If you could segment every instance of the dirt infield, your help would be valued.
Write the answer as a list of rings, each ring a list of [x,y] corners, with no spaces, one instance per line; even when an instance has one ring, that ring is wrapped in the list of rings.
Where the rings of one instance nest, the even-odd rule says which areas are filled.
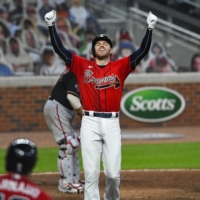
[[[137,171],[131,170],[133,171],[122,171],[121,175],[121,179],[120,190],[121,196],[120,200],[138,200],[136,199],[150,200],[200,200],[200,170],[149,170]],[[200,141],[200,127],[175,127],[173,128],[151,128],[137,129],[133,130],[133,133],[142,133],[146,132],[151,133],[170,133],[175,134],[179,133],[184,135],[184,137],[178,138],[164,139],[126,140],[122,140],[122,144],[130,143],[128,144],[149,143],[155,143],[198,142]],[[75,195],[59,193],[57,189],[57,185],[59,177],[58,173],[51,174],[34,174],[30,176],[32,180],[43,188],[52,196],[53,200],[83,200],[84,198],[83,194]],[[36,143],[38,147],[55,147],[57,146],[52,136],[49,132],[43,132],[39,133],[0,133],[0,147],[5,149],[12,140],[20,137],[24,137],[30,139]],[[105,184],[105,178],[103,172],[101,172],[99,185],[101,198],[103,200],[103,196]],[[81,177],[83,178],[83,172],[81,172]],[[132,130],[128,130],[129,132]]]
[[[147,200],[176,200],[196,200],[200,199],[200,171],[134,171],[130,172],[126,171],[122,171],[121,176],[121,181],[120,190],[121,196],[120,200],[136,200],[140,199]],[[57,173],[52,175],[32,175],[32,180],[39,185],[44,189],[52,196],[53,200],[84,200],[83,194],[79,194],[75,195],[64,193],[59,193],[57,189],[57,181],[59,177]],[[105,178],[101,172],[99,186],[100,184],[100,194],[103,200],[103,195],[105,184]]]

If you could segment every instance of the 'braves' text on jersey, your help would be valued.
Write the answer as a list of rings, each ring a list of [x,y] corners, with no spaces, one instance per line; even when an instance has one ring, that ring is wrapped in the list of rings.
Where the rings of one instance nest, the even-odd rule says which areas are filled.
[[[91,110],[105,112],[118,112],[119,110],[120,103],[124,81],[128,75],[131,71],[129,57],[119,60],[113,62],[109,62],[109,64],[103,68],[100,68],[94,61],[90,61],[78,56],[73,55],[73,66],[71,70],[76,75],[81,94],[83,107],[86,110]],[[91,98],[85,98],[85,96],[89,96]],[[115,103],[112,102],[115,101]]]

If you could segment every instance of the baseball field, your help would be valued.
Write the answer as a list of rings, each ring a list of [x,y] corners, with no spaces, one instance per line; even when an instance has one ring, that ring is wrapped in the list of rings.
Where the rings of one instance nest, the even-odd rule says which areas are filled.
[[[150,138],[142,139],[122,139],[122,167],[120,191],[121,195],[121,200],[148,199],[154,200],[173,199],[195,200],[200,199],[200,131],[200,127],[192,127],[188,128],[176,127],[174,128],[161,128],[139,129],[132,130],[134,135],[136,132],[140,134],[145,132],[157,134],[162,133],[167,133],[174,134],[181,133],[184,137],[176,138],[163,138],[155,139]],[[65,199],[70,200],[74,199],[79,200],[83,200],[83,194],[74,195],[59,193],[57,189],[57,184],[59,177],[57,172],[56,159],[58,150],[52,135],[48,132],[38,132],[36,133],[5,133],[0,136],[6,140],[0,139],[0,144],[1,150],[0,156],[2,161],[5,153],[5,149],[10,141],[19,137],[25,137],[32,140],[37,144],[39,151],[39,156],[37,165],[34,170],[34,172],[30,177],[32,180],[43,188],[52,196],[53,200],[58,200]],[[105,185],[105,177],[102,169],[100,176],[99,186],[102,199]],[[0,169],[0,174],[5,173],[2,162]],[[82,167],[82,163],[80,163],[81,167],[81,178],[84,178]]]

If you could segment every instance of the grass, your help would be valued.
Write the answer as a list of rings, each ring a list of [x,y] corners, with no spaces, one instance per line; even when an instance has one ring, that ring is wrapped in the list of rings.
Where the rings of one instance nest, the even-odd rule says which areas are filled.
[[[200,143],[198,142],[196,143],[191,143],[157,144],[149,144],[131,145],[127,145],[122,148],[122,169],[196,169],[200,168],[200,164],[199,160],[200,154]]]
[[[129,169],[200,169],[200,164],[199,160],[200,154],[200,142],[194,143],[184,143],[162,144],[142,144],[122,145],[122,170]],[[58,148],[39,148],[38,151],[38,161],[36,166],[33,172],[46,172],[50,171],[53,172],[57,172],[57,162]],[[0,165],[0,174],[5,173],[4,166],[4,159],[6,151],[2,148],[0,151],[0,160],[2,161]],[[82,166],[81,151],[79,152],[80,164],[80,169],[83,170]],[[102,164],[101,167],[102,170]]]

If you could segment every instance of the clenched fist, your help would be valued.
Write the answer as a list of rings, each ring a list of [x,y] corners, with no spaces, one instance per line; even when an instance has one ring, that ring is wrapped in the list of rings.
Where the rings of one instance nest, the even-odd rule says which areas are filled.
[[[56,18],[56,12],[57,11],[53,10],[51,11],[47,13],[46,13],[44,18],[47,25],[47,26],[51,26],[54,25]]]
[[[149,13],[147,17],[147,20],[148,28],[153,29],[154,29],[155,26],[157,21],[157,17],[153,14],[150,12]]]

